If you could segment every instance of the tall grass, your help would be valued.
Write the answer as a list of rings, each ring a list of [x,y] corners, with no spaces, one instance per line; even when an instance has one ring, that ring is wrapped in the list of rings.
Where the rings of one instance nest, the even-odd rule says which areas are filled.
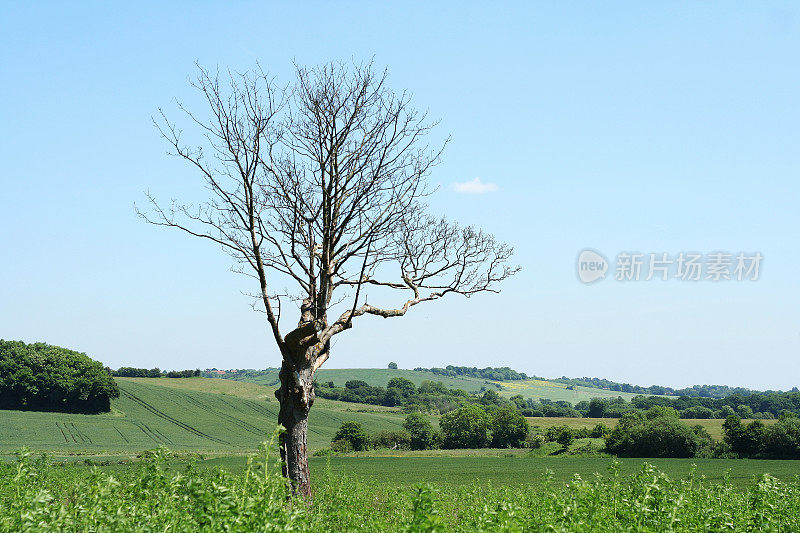
[[[314,503],[288,498],[276,461],[271,461],[266,443],[239,474],[203,469],[191,464],[180,472],[170,467],[170,454],[163,448],[147,453],[142,461],[115,474],[79,467],[54,465],[25,451],[18,454],[18,462],[0,465],[0,531],[10,531],[475,531],[800,531],[800,481],[784,483],[766,474],[743,491],[726,482],[711,485],[692,472],[686,480],[673,480],[647,463],[633,475],[623,476],[618,463],[610,462],[609,473],[586,479],[576,476],[566,484],[547,479],[544,483],[508,487],[474,483],[466,486],[422,485],[406,488],[328,473],[316,477]]]

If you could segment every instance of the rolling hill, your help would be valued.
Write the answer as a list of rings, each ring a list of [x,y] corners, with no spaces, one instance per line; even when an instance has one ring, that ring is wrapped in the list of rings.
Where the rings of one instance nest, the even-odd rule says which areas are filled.
[[[0,410],[0,453],[8,453],[23,447],[60,454],[83,452],[96,453],[129,453],[164,445],[171,449],[210,452],[251,452],[272,433],[277,422],[278,403],[272,396],[272,389],[255,384],[203,378],[116,378],[122,392],[120,398],[112,401],[111,413],[92,415]],[[369,432],[400,429],[404,418],[398,411],[385,408],[320,400],[315,403],[310,415],[309,448],[313,450],[328,446],[332,437],[345,420],[360,421]]]
[[[419,371],[404,369],[328,369],[322,368],[316,374],[317,381],[332,381],[341,388],[347,380],[361,380],[371,385],[385,387],[389,380],[395,377],[406,378],[418,385],[424,381],[440,381],[449,388],[458,388],[470,392],[477,392],[484,388],[493,388],[502,396],[509,397],[519,394],[526,398],[536,399],[563,400],[574,404],[583,400],[590,400],[594,398],[612,398],[621,397],[628,400],[638,395],[590,387],[575,386],[571,387],[562,383],[533,379],[513,381],[494,381],[469,377],[448,377],[426,371]],[[271,369],[250,374],[234,375],[224,379],[243,381],[272,386],[278,382],[278,369]]]

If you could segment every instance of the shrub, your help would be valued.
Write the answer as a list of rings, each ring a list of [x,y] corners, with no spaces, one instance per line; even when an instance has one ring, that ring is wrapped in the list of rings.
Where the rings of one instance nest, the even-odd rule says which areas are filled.
[[[547,440],[545,436],[539,433],[529,433],[526,438],[524,444],[526,448],[537,449],[541,448]]]
[[[557,442],[566,450],[575,439],[575,433],[571,427],[564,425],[559,426],[555,426],[548,428],[545,435],[548,441]]]
[[[331,442],[331,446],[330,448],[333,453],[348,453],[353,451],[353,447],[349,441],[344,439],[336,440]]]
[[[436,434],[429,420],[421,413],[415,412],[407,415],[403,425],[403,427],[410,437],[410,448],[413,450],[422,450],[434,448],[437,443]]]
[[[372,442],[374,448],[382,448],[406,450],[411,449],[411,435],[406,431],[382,431],[373,437]]]
[[[695,457],[701,449],[703,441],[697,433],[676,417],[678,413],[659,410],[661,416],[653,416],[653,409],[648,411],[646,418],[633,416],[621,419],[620,423],[612,431],[606,442],[606,447],[609,452],[622,456],[633,457]]]
[[[707,407],[701,406],[694,406],[683,410],[679,413],[681,418],[690,419],[709,419],[714,418],[716,413],[713,409]]]
[[[333,443],[337,441],[346,441],[354,451],[362,451],[367,449],[370,440],[369,436],[360,423],[353,421],[347,421],[342,424],[333,439],[332,446],[333,449]]]
[[[492,432],[492,446],[498,448],[518,448],[523,446],[524,441],[529,429],[528,423],[524,416],[511,404],[510,404],[494,411],[491,428]]]
[[[441,416],[440,425],[443,436],[443,448],[486,448],[489,444],[489,428],[491,422],[486,412],[479,406],[468,404]]]

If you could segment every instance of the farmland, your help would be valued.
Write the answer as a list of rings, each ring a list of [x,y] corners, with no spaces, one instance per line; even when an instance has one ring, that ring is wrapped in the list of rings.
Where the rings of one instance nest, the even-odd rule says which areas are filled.
[[[570,388],[566,385],[549,381],[532,379],[513,381],[493,381],[469,377],[454,377],[444,376],[425,371],[417,371],[405,369],[323,369],[316,372],[317,381],[333,381],[335,385],[341,387],[349,380],[362,380],[370,385],[385,387],[390,379],[400,377],[410,380],[417,386],[425,380],[440,381],[449,388],[456,388],[475,393],[483,388],[493,388],[502,396],[509,397],[519,394],[526,398],[537,399],[562,400],[574,403],[595,398],[621,398],[628,399],[637,396],[635,394],[578,386]],[[278,379],[278,370],[262,371],[254,375],[234,379],[240,379],[264,385],[274,385]]]
[[[90,415],[13,411],[0,411],[0,452],[8,453],[24,445],[33,449],[61,453],[128,453],[163,445],[176,450],[231,452],[251,451],[274,429],[277,418],[278,402],[264,398],[272,390],[257,385],[193,378],[146,380],[118,378],[122,396],[112,402],[112,411],[106,414]],[[309,446],[312,450],[327,446],[338,427],[346,420],[358,420],[370,431],[400,428],[403,418],[400,413],[377,409],[362,412],[346,411],[355,408],[353,404],[341,405],[337,402],[320,401],[312,410],[310,418]]]

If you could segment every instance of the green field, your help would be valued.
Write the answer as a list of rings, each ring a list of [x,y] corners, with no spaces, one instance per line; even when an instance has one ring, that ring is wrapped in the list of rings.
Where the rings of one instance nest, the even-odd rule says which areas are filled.
[[[589,400],[593,398],[611,398],[622,397],[628,400],[638,395],[630,393],[616,392],[602,389],[586,387],[576,387],[569,389],[567,385],[547,381],[530,379],[526,380],[500,382],[468,377],[450,377],[438,375],[431,372],[402,369],[320,369],[315,376],[318,381],[332,381],[341,388],[347,380],[361,380],[371,385],[385,387],[389,380],[395,377],[402,377],[414,382],[417,386],[425,380],[440,381],[450,388],[457,388],[470,392],[476,392],[484,388],[492,388],[504,397],[508,397],[519,394],[526,398],[536,399],[563,400],[574,404],[583,400]],[[271,370],[254,377],[244,377],[243,380],[271,386],[278,382],[278,370]]]
[[[128,453],[164,445],[172,449],[211,452],[251,451],[271,433],[277,422],[277,400],[266,401],[272,390],[255,385],[201,378],[154,379],[118,378],[122,396],[112,402],[112,411],[106,414],[88,415],[17,411],[0,411],[0,452],[8,453],[23,446],[55,453]],[[360,421],[369,432],[400,429],[404,417],[401,413],[384,409],[362,409],[370,412],[356,412],[360,406],[338,402],[318,401],[310,413],[309,446],[311,450],[328,446],[336,430],[346,420]]]

